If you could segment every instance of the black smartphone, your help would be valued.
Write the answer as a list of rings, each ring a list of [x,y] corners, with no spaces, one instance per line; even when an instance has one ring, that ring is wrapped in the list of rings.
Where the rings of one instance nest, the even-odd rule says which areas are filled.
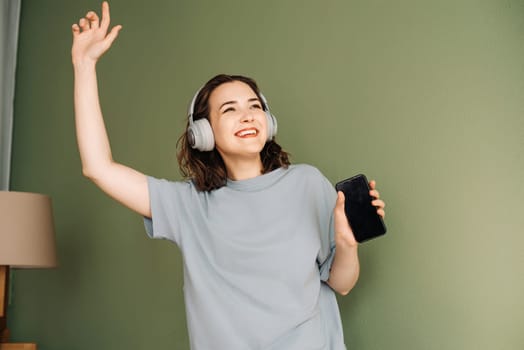
[[[386,227],[380,215],[378,215],[377,210],[371,203],[374,198],[369,194],[370,190],[369,184],[367,179],[364,174],[360,174],[339,182],[335,186],[336,190],[344,192],[345,200],[345,212],[356,239],[360,243],[380,236],[386,234]]]

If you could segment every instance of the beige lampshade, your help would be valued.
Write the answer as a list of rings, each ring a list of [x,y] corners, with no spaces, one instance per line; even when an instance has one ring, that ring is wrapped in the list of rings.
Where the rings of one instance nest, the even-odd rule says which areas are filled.
[[[55,238],[51,199],[47,195],[32,193],[4,191],[0,191],[0,265],[8,265],[12,267],[27,268],[38,268],[55,267],[57,264],[55,246]]]

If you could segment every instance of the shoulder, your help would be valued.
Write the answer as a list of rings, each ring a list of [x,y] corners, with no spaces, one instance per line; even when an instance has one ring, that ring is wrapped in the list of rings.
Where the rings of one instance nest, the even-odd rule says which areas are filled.
[[[325,209],[329,214],[334,206],[337,196],[335,188],[326,176],[316,167],[308,164],[298,164],[289,166],[289,173],[297,173],[293,179],[293,183],[299,186],[311,198],[313,203],[323,210]]]
[[[162,178],[158,178],[151,176],[147,176],[148,185],[150,190],[156,191],[164,194],[175,191],[175,192],[184,191],[190,191],[188,192],[196,191],[196,187],[193,182],[194,181],[189,180],[175,181]]]
[[[307,164],[301,163],[303,164],[293,164],[289,166],[289,171],[302,172],[300,173],[311,174],[321,174],[320,170],[314,166]]]
[[[298,174],[314,179],[326,179],[325,177],[319,169],[311,165],[307,164],[294,164],[289,166],[289,172]]]
[[[329,193],[334,191],[334,187],[324,174],[320,170],[314,166],[307,164],[295,164],[289,166],[288,173],[298,182],[299,178],[301,180],[300,182],[307,186],[311,190],[317,189],[318,190]]]

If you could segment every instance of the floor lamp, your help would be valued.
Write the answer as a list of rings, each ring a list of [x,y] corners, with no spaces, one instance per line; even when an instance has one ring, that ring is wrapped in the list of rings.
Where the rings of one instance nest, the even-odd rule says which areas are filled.
[[[57,266],[55,247],[55,239],[51,200],[49,196],[33,193],[4,191],[0,191],[0,350],[23,349],[36,349],[36,343],[9,343],[9,331],[7,327],[7,314],[9,283],[9,268],[48,268]]]

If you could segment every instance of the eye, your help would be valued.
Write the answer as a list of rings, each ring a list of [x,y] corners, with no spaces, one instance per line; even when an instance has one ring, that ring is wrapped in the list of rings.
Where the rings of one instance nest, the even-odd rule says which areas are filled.
[[[222,113],[224,114],[230,112],[234,111],[236,110],[232,107],[229,107],[225,109],[225,111],[224,109]]]
[[[262,109],[262,106],[258,103],[254,104],[250,107],[253,108],[258,109]]]

